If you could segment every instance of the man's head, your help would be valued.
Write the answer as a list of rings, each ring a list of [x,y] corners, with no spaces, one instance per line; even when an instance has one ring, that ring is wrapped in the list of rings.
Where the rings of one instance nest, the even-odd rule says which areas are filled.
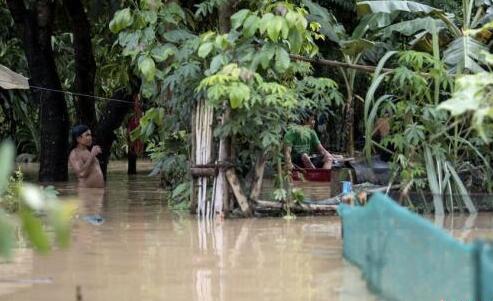
[[[314,128],[315,126],[315,116],[313,115],[310,115],[306,116],[303,120],[303,125],[306,126],[311,127],[309,128]]]
[[[92,135],[91,131],[88,126],[81,124],[73,127],[71,131],[72,139],[74,146],[78,145],[82,145],[88,147],[92,146]]]

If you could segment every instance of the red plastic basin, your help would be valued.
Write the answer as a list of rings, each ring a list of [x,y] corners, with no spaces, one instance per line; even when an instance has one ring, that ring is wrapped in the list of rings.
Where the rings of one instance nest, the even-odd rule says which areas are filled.
[[[330,182],[331,178],[331,170],[327,169],[303,169],[299,170],[293,170],[292,175],[292,179],[295,181],[303,181],[301,180],[316,182]]]

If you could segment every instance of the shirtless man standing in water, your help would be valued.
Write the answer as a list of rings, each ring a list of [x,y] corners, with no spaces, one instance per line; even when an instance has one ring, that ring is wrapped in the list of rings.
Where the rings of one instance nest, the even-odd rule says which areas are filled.
[[[75,146],[72,150],[69,156],[69,162],[78,179],[78,184],[79,188],[104,188],[105,184],[103,174],[98,159],[95,157],[101,153],[101,148],[96,145],[91,148],[92,144],[92,136],[91,131],[86,125],[76,125],[71,131],[73,142]]]

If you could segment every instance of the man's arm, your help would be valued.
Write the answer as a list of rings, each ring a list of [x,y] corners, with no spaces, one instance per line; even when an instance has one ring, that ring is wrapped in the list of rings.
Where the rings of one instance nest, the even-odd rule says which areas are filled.
[[[93,162],[98,154],[101,153],[99,146],[94,146],[90,153],[90,155],[89,159],[85,162],[83,162],[81,158],[76,154],[72,152],[69,157],[69,161],[74,171],[77,176],[83,178],[87,177],[90,170],[90,167]]]
[[[89,169],[95,157],[91,152],[91,154],[89,158],[86,162],[83,162],[81,158],[77,155],[73,153],[69,156],[69,161],[77,177],[84,178],[88,176]]]
[[[333,155],[328,152],[323,146],[324,145],[320,144],[321,143],[317,144],[316,148],[319,153],[328,159],[333,160],[335,159]]]

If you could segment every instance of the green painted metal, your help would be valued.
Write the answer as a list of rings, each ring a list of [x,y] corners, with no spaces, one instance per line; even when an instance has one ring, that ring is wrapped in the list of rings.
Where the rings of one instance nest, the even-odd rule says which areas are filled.
[[[443,230],[436,227],[431,222],[399,205],[383,194],[374,194],[365,207],[353,207],[343,204],[339,206],[338,211],[342,221],[344,257],[360,268],[371,290],[388,300],[409,301],[470,301],[493,301],[493,247],[483,242],[468,244],[461,243]]]

